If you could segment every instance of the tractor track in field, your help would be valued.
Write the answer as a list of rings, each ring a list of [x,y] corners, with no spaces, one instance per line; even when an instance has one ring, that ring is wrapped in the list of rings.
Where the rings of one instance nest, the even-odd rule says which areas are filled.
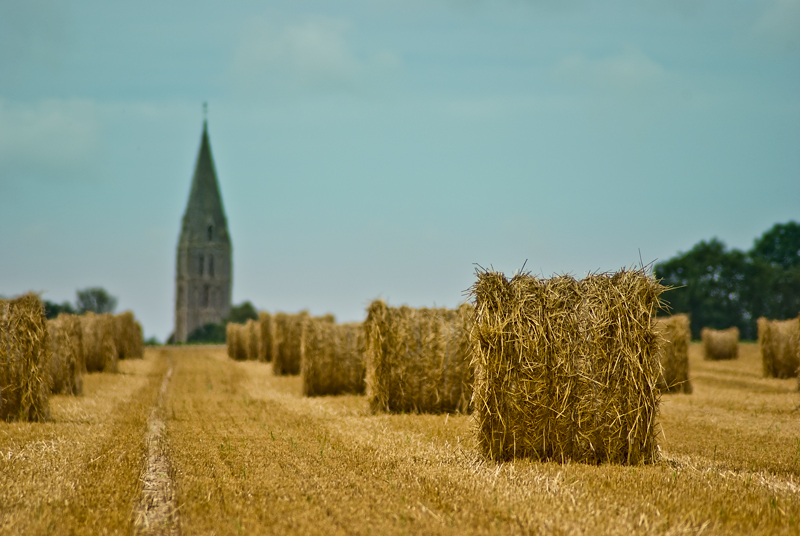
[[[166,447],[164,415],[164,400],[172,376],[173,368],[171,364],[162,381],[156,402],[148,419],[146,443],[147,447],[147,460],[142,476],[142,497],[135,511],[133,533],[137,535],[166,535],[175,536],[180,535],[180,522],[174,498],[174,484],[170,475],[170,467]]]

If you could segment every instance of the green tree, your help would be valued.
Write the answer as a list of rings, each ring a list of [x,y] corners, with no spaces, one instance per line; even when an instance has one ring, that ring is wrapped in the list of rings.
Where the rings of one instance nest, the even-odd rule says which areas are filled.
[[[226,343],[226,330],[224,324],[210,323],[197,328],[190,333],[187,338],[187,343],[192,344],[202,343],[217,344]]]
[[[77,297],[76,304],[78,313],[83,314],[87,312],[93,312],[98,314],[105,313],[113,313],[117,304],[117,299],[109,294],[107,291],[100,287],[93,287],[77,291]]]
[[[749,269],[746,254],[737,250],[728,250],[724,243],[715,238],[707,242],[702,241],[694,246],[691,250],[655,266],[655,275],[662,279],[662,283],[674,288],[663,295],[673,313],[689,313],[693,338],[699,338],[701,329],[705,327],[722,329],[737,325],[745,337],[751,336],[752,324],[743,295],[745,279]]]
[[[258,320],[258,312],[249,300],[245,302],[237,306],[232,306],[228,315],[223,321],[223,325],[231,322],[235,323],[244,324],[249,319]]]
[[[59,304],[45,300],[44,303],[45,310],[45,314],[47,319],[52,319],[57,317],[61,313],[75,314],[75,310],[71,303],[65,300],[62,304]]]
[[[755,240],[754,246],[749,253],[753,259],[765,261],[774,267],[789,270],[795,268],[800,268],[800,224],[791,221],[784,224],[776,224],[759,238]]]

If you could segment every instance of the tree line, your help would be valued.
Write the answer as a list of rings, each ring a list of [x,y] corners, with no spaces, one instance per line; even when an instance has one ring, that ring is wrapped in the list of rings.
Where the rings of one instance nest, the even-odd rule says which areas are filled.
[[[752,340],[757,339],[757,319],[762,316],[772,319],[785,319],[797,317],[800,312],[800,224],[793,221],[775,225],[754,241],[753,247],[748,252],[729,248],[717,238],[697,243],[692,249],[654,266],[655,276],[672,289],[662,295],[670,308],[665,314],[688,313],[690,317],[692,337],[698,339],[703,326],[721,330],[733,326],[739,327],[742,338]]]

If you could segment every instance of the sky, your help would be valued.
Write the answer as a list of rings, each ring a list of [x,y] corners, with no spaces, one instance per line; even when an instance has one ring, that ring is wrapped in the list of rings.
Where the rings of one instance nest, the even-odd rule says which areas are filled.
[[[367,303],[379,296],[394,305],[454,307],[464,301],[478,265],[511,273],[522,267],[544,277],[566,273],[577,276],[666,260],[713,236],[743,251],[776,222],[800,221],[800,0],[721,1],[391,0],[278,0],[270,2],[0,0],[0,295],[13,296],[33,289],[52,302],[74,301],[76,289],[101,285],[141,320],[146,336],[164,340],[173,330],[176,245],[202,131],[202,102],[208,102],[208,129],[233,246],[233,303],[249,300],[260,310],[335,314],[340,321],[362,320]]]

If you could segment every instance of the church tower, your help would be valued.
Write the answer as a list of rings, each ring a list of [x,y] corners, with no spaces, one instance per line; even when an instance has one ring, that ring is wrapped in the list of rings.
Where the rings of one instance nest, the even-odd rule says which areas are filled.
[[[231,305],[232,272],[231,243],[207,132],[207,121],[204,120],[202,136],[188,201],[182,222],[182,227],[177,248],[174,341],[186,342],[188,336],[196,329],[210,323],[220,323],[229,313]]]

